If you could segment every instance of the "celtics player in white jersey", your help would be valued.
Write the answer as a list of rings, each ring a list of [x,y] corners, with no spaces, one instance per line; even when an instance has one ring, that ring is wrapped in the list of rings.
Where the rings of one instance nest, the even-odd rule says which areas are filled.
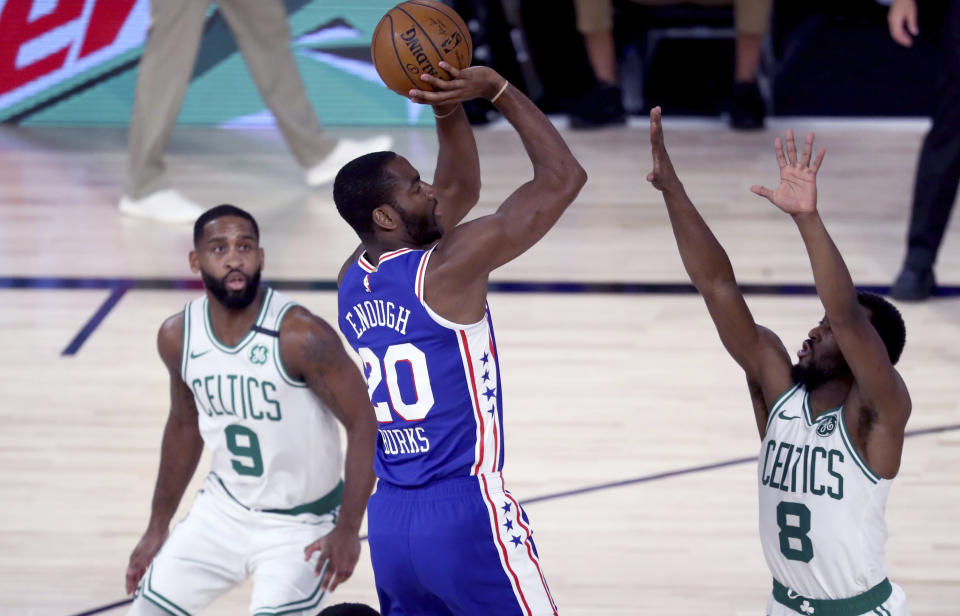
[[[361,374],[346,353],[336,332],[326,322],[277,292],[259,284],[264,261],[257,224],[249,213],[230,205],[220,205],[202,214],[195,223],[191,269],[202,276],[205,294],[165,321],[158,334],[158,347],[171,379],[171,408],[162,440],[160,465],[148,528],[132,553],[126,575],[127,593],[137,592],[130,614],[193,614],[251,575],[255,582],[249,610],[254,615],[315,615],[332,589],[351,575],[360,553],[359,528],[374,483],[373,464],[376,424]],[[187,517],[168,534],[170,521],[196,468],[204,445],[211,451],[212,465]],[[348,438],[344,465],[337,422],[343,424]]]
[[[776,190],[754,185],[751,189],[791,216],[808,251],[817,292],[826,314],[803,343],[794,366],[781,340],[771,331],[756,324],[739,290],[727,255],[686,194],[664,146],[659,107],[650,112],[653,171],[647,178],[663,195],[684,266],[705,301],[725,348],[745,371],[762,442],[758,467],[760,540],[773,580],[773,590],[766,609],[769,616],[857,616],[903,616],[909,613],[902,590],[888,581],[884,559],[885,530],[884,509],[890,483],[899,470],[905,428],[912,405],[904,382],[894,367],[905,343],[905,328],[897,310],[883,298],[855,290],[849,271],[817,212],[816,176],[826,152],[822,148],[812,162],[813,134],[808,135],[799,159],[792,131],[774,143],[782,181]]]

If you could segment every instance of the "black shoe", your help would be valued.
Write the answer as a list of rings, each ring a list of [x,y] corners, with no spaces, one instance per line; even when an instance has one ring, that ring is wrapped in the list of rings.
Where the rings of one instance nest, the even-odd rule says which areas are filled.
[[[898,275],[891,288],[890,295],[897,300],[910,301],[921,301],[930,297],[936,285],[932,269],[916,270],[904,267]]]
[[[569,114],[571,127],[577,129],[601,128],[600,127],[626,124],[626,115],[622,100],[622,90],[618,85],[603,83],[597,83],[588,93],[578,100]]]
[[[765,106],[759,90],[755,82],[735,83],[733,96],[729,108],[729,123],[732,128],[738,130],[758,130],[764,127]]]

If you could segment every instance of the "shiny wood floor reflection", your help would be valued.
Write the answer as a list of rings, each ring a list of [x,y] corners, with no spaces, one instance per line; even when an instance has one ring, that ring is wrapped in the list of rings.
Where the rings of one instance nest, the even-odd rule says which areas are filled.
[[[109,289],[0,289],[2,395],[0,401],[0,614],[75,614],[120,599],[126,559],[146,523],[167,406],[166,374],[154,350],[156,328],[196,293],[187,290],[129,290],[73,357],[60,354],[108,297]],[[755,456],[759,446],[742,374],[720,346],[701,300],[696,295],[496,293],[490,299],[502,361],[508,455],[505,474],[513,492],[522,500]],[[562,613],[581,615],[761,615],[771,585],[757,538],[755,466],[741,463],[544,500],[528,505],[543,566]],[[116,211],[124,161],[124,134],[108,129],[0,128],[0,276],[188,278],[189,229],[121,218]],[[576,204],[542,243],[495,275],[497,281],[686,282],[659,195],[642,180],[650,164],[643,126],[625,130],[565,133],[591,178]],[[356,241],[333,208],[329,188],[310,192],[274,132],[177,131],[169,158],[172,179],[186,194],[205,203],[233,202],[258,216],[267,257],[266,276],[277,280],[330,280]],[[667,121],[667,140],[688,190],[731,255],[741,283],[811,283],[809,265],[791,220],[746,191],[750,184],[776,181],[772,132],[734,134],[718,125]],[[829,149],[819,183],[823,215],[859,284],[889,284],[899,266],[921,125],[819,123],[817,140]],[[889,576],[906,590],[914,614],[955,615],[960,604],[960,541],[955,530],[960,508],[960,429],[910,437],[887,508]],[[900,366],[915,402],[911,430],[960,425],[960,296],[901,307],[908,326],[908,344]],[[477,132],[485,183],[477,214],[489,212],[530,174],[517,136],[493,127]],[[823,312],[812,296],[750,296],[756,319],[769,326],[794,350]],[[395,146],[429,177],[436,151],[431,131],[401,130]],[[941,284],[960,285],[960,231],[955,223],[946,236],[937,272]],[[367,550],[354,576],[337,594],[339,599],[376,603]],[[332,322],[337,315],[334,292],[293,291],[289,294]],[[246,614],[249,586],[227,594],[207,614]],[[187,512],[198,481],[194,481],[177,517]],[[356,129],[341,134],[359,136],[373,131]]]

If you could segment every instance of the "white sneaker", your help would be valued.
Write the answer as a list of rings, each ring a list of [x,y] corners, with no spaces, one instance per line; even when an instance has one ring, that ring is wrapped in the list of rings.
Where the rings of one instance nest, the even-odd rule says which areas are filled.
[[[362,140],[340,139],[332,151],[325,158],[305,172],[306,181],[309,186],[316,187],[332,182],[341,168],[346,164],[356,158],[368,153],[389,150],[393,143],[392,137],[385,135],[381,135],[368,139]]]
[[[119,209],[121,213],[130,216],[170,223],[193,223],[206,209],[172,189],[164,189],[139,199],[135,199],[125,196],[120,200]]]

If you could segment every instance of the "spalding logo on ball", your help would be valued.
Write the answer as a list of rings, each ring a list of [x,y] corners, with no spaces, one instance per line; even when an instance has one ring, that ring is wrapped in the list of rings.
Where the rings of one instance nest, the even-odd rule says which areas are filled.
[[[450,79],[450,74],[438,66],[441,60],[458,69],[469,67],[472,57],[472,40],[466,25],[460,16],[451,8],[435,0],[408,0],[397,5],[383,16],[373,34],[371,48],[372,61],[378,73],[388,88],[404,96],[412,89],[434,91],[430,84],[420,79],[420,75],[426,73],[442,79]]]

